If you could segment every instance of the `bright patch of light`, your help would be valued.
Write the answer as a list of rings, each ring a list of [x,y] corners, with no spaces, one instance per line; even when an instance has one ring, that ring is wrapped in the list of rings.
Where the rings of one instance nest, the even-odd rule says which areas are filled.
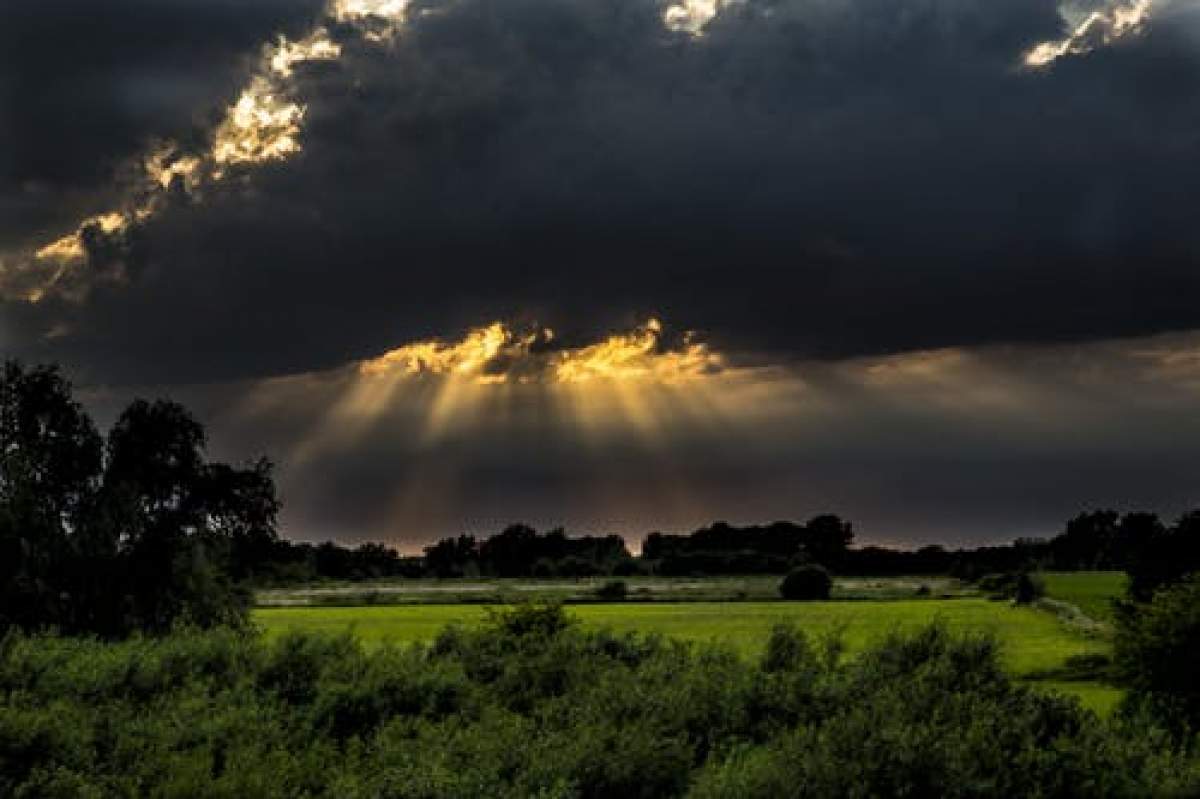
[[[687,32],[698,36],[711,19],[715,17],[719,8],[719,0],[680,0],[667,8],[663,17],[664,24],[671,30]]]
[[[301,41],[290,41],[285,37],[280,37],[278,44],[269,56],[271,71],[288,78],[292,75],[295,65],[308,62],[337,60],[341,55],[341,46],[330,39],[328,31],[322,27]]]
[[[258,77],[244,92],[217,129],[210,157],[214,163],[221,166],[247,163],[251,164],[288,158],[301,150],[299,138],[306,108],[277,94],[269,81]],[[212,177],[219,180],[224,174],[224,170],[217,170]]]
[[[714,418],[735,415],[759,403],[753,368],[731,366],[725,357],[692,334],[669,338],[659,320],[652,319],[634,329],[574,347],[560,345],[551,329],[536,326],[519,332],[499,321],[473,330],[457,341],[431,340],[409,343],[325,379],[341,387],[328,413],[293,457],[303,461],[330,447],[340,447],[363,436],[400,408],[417,406],[424,418],[423,437],[428,441],[464,434],[487,421],[527,414],[531,408],[541,408],[553,424],[569,424],[585,439],[598,442],[615,430],[636,430],[648,445],[657,443],[671,424],[689,420],[704,427]]]
[[[82,222],[76,232],[63,237],[39,249],[35,255],[41,260],[70,260],[84,257],[83,236],[87,229],[98,229],[105,234],[112,234],[124,228],[127,224],[126,218],[120,213],[113,212],[88,218]]]
[[[1123,37],[1140,32],[1150,15],[1154,0],[1118,0],[1107,9],[1090,13],[1073,30],[1068,36],[1060,40],[1042,42],[1026,53],[1023,60],[1026,67],[1037,69],[1047,67],[1060,58],[1085,54],[1101,47],[1109,45]]]
[[[350,20],[371,16],[390,19],[398,19],[402,17],[408,4],[408,0],[335,0],[333,7],[334,16],[340,20]]]
[[[358,369],[364,377],[436,375],[450,375],[482,384],[543,382],[576,384],[602,380],[654,380],[664,382],[678,382],[718,372],[724,367],[724,358],[688,333],[677,347],[665,344],[662,324],[655,318],[630,332],[613,335],[595,343],[575,348],[555,348],[553,331],[541,327],[519,334],[500,321],[471,331],[459,342],[433,340],[409,344],[362,363]]]

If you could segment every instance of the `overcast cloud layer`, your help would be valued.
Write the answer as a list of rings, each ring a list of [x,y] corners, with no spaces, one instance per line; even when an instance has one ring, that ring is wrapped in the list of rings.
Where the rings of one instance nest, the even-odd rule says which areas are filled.
[[[176,186],[163,206],[94,258],[121,258],[127,280],[102,283],[83,299],[0,300],[0,341],[6,354],[60,361],[91,386],[223,384],[247,392],[269,377],[332,371],[415,339],[452,335],[494,319],[539,320],[577,343],[659,314],[679,329],[695,329],[738,364],[802,370],[895,353],[1017,344],[1022,367],[1049,381],[1076,349],[1104,362],[1092,342],[1200,328],[1200,3],[1162,0],[1140,30],[1034,70],[1021,58],[1041,41],[1062,39],[1095,2],[1060,7],[1049,0],[744,0],[724,5],[698,35],[664,26],[665,3],[643,0],[417,0],[398,28],[325,21],[340,58],[296,65],[288,98],[306,107],[300,153],[189,193]],[[106,3],[24,0],[0,8],[0,252],[51,240],[118,200],[125,168],[159,138],[199,152],[276,35],[303,36],[322,16],[315,0],[122,0]],[[824,395],[854,432],[838,457],[805,467],[810,435],[777,420],[754,429],[789,455],[728,446],[719,473],[762,474],[760,493],[726,491],[729,516],[782,515],[808,473],[801,513],[841,503],[884,520],[917,491],[879,463],[911,463],[929,440],[942,440],[947,464],[976,461],[975,485],[994,484],[1003,501],[965,488],[961,505],[931,501],[902,526],[913,535],[981,516],[974,529],[1024,528],[1052,513],[1024,488],[1037,472],[986,435],[957,435],[957,416],[893,412],[842,387]],[[600,511],[547,510],[546,487],[612,483],[616,469],[654,469],[653,460],[599,460],[579,475],[570,437],[557,440],[523,473],[491,432],[421,460],[406,446],[363,445],[335,480],[303,486],[337,518],[308,520],[306,529],[397,530],[396,493],[434,465],[480,492],[503,492],[506,514],[602,520]],[[1154,410],[1118,403],[1101,383],[1094,401],[1079,387],[1063,390],[1082,406],[1105,401],[1105,422],[1128,426],[1128,437],[1103,433],[1114,486],[1128,473],[1136,501],[1179,505],[1194,465],[1181,438],[1162,437]],[[1061,475],[1095,463],[1094,454],[1067,447],[1039,455]],[[1052,512],[1105,493],[1080,485],[1059,494]],[[1043,430],[1034,401],[1010,430]],[[972,407],[971,430],[988,429],[996,408]],[[730,484],[726,476],[691,476],[689,490]],[[299,428],[268,443],[287,453],[305,435]],[[1195,398],[1173,394],[1173,420],[1187,417]],[[680,459],[703,434],[674,441]],[[1056,430],[1078,432],[1066,412]]]

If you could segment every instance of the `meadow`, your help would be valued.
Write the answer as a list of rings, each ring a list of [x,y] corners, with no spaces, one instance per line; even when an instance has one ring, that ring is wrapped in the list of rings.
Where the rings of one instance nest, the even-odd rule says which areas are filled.
[[[532,600],[574,603],[597,601],[597,591],[614,578],[606,577],[557,578],[476,578],[435,578],[328,581],[258,591],[256,599],[259,606],[354,606],[384,604],[502,604]],[[685,577],[631,576],[618,578],[627,588],[628,600],[637,602],[778,601],[780,576],[776,575]],[[903,599],[920,594],[944,598],[978,595],[975,591],[954,578],[942,576],[922,577],[842,577],[835,581],[831,598],[836,600]]]
[[[1129,577],[1124,572],[1114,571],[1077,571],[1075,572],[1043,572],[1047,596],[1073,604],[1089,617],[1098,621],[1105,622],[1112,620],[1112,600],[1125,595]]]
[[[912,630],[937,620],[954,633],[986,633],[998,640],[1002,665],[1015,678],[1079,697],[1087,707],[1107,714],[1120,698],[1119,690],[1090,679],[1077,679],[1068,666],[1082,657],[1107,656],[1111,645],[1101,636],[1084,634],[1047,611],[979,598],[806,602],[656,602],[594,603],[573,605],[567,610],[587,628],[655,634],[700,643],[718,643],[748,658],[760,655],[774,625],[791,622],[816,639],[836,634],[852,656],[891,633]],[[488,617],[488,607],[481,604],[433,604],[347,607],[266,607],[255,610],[254,619],[269,638],[290,630],[333,633],[348,631],[368,645],[430,641],[447,625],[476,627]]]

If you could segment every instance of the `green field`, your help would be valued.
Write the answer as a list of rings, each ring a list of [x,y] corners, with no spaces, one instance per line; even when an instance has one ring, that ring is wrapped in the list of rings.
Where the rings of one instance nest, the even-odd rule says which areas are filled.
[[[1043,572],[1047,596],[1076,605],[1087,616],[1098,621],[1110,621],[1112,616],[1111,600],[1125,594],[1128,578],[1124,572],[1112,571],[1093,571],[1091,572]]]
[[[569,603],[593,602],[597,600],[597,590],[615,578],[604,577],[561,578],[416,578],[324,582],[261,590],[256,595],[257,605],[264,607],[287,606],[340,606],[419,604],[501,604],[533,599]],[[633,576],[616,578],[626,585],[629,599],[637,602],[748,601],[779,600],[780,575],[687,577]],[[839,577],[835,579],[831,598],[840,600],[907,599],[921,595],[946,598],[979,594],[953,577],[929,577],[889,577],[885,578]]]
[[[837,630],[851,653],[892,631],[911,628],[938,620],[956,632],[993,634],[1001,644],[1004,664],[1018,679],[1053,672],[1073,656],[1108,653],[1109,646],[1104,640],[1078,634],[1047,612],[979,599],[789,603],[779,602],[719,602],[586,604],[568,608],[586,625],[669,636],[694,641],[723,643],[750,657],[758,654],[773,624],[790,621],[817,637]],[[476,624],[486,615],[485,607],[478,604],[357,607],[305,607],[259,608],[254,618],[269,636],[292,630],[340,632],[350,630],[367,643],[428,641],[449,623]],[[1037,683],[1079,696],[1085,704],[1103,714],[1120,698],[1117,689],[1091,682],[1067,682],[1048,679]]]

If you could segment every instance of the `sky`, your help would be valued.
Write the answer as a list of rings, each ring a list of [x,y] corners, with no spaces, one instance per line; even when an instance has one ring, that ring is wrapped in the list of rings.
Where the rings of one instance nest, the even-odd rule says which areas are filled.
[[[493,532],[514,521],[637,538],[652,530],[687,530],[718,519],[745,524],[834,512],[854,521],[861,543],[969,545],[1058,532],[1067,518],[1095,505],[1176,514],[1200,501],[1200,0],[92,0],[15,0],[0,7],[0,354],[62,365],[102,423],[135,396],[167,396],[186,403],[209,428],[211,455],[236,461],[265,453],[277,463],[283,534],[298,539],[383,540],[409,551],[447,534]]]

